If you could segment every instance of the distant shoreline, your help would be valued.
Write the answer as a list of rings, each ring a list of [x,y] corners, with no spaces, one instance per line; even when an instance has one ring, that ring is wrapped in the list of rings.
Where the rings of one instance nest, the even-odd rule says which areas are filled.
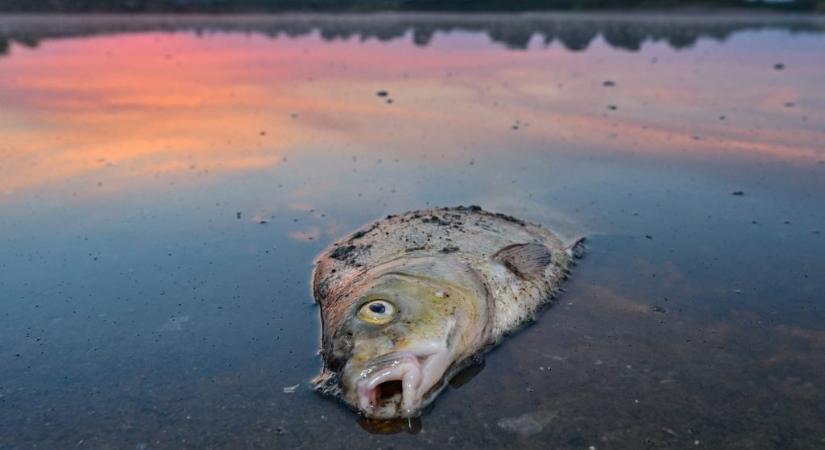
[[[0,0],[0,14],[13,13],[55,13],[88,14],[102,13],[117,14],[164,14],[169,13],[192,14],[234,14],[283,13],[371,13],[394,12],[469,13],[580,11],[606,12],[627,11],[655,11],[680,12],[698,9],[711,12],[747,11],[825,12],[825,0],[658,0],[476,0],[256,0],[65,0],[57,2],[38,2],[27,0]]]
[[[675,49],[689,48],[701,39],[724,40],[737,32],[752,30],[780,29],[795,33],[825,33],[825,15],[809,14],[770,13],[753,11],[729,11],[724,14],[693,10],[679,13],[643,11],[615,13],[599,12],[483,13],[382,12],[368,13],[301,13],[222,15],[213,14],[0,14],[0,57],[8,53],[13,43],[33,48],[45,40],[124,33],[189,31],[200,33],[241,32],[276,38],[282,36],[295,37],[315,34],[328,41],[352,38],[385,40],[412,39],[416,46],[428,46],[437,35],[452,32],[473,32],[486,34],[491,41],[515,50],[527,49],[535,36],[545,45],[556,41],[572,52],[585,50],[600,35],[610,47],[637,52],[646,42],[663,42]]]

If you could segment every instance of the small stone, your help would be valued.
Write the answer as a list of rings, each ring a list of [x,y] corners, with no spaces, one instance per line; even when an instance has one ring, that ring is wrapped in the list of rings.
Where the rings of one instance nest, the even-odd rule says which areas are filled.
[[[607,108],[608,109],[612,111],[614,111],[618,109],[618,106],[616,105],[608,105]]]
[[[612,87],[616,85],[617,84],[613,81],[609,80],[605,80],[602,84],[606,87]]]
[[[376,95],[380,97],[386,97],[389,95],[387,91],[381,90],[376,92]]]

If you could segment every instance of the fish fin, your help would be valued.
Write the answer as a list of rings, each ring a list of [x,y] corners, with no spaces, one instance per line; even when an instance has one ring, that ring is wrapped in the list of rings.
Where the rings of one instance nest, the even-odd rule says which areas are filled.
[[[324,395],[328,395],[337,397],[341,395],[341,390],[337,374],[325,368],[323,368],[321,373],[312,380],[313,388],[318,392]]]
[[[493,260],[498,261],[514,274],[522,279],[537,278],[543,277],[545,269],[552,261],[552,255],[549,249],[543,245],[535,243],[528,243],[524,244],[514,244],[503,248],[493,255]]]
[[[576,259],[580,259],[583,258],[585,250],[584,245],[586,238],[582,236],[569,242],[565,247],[568,255]]]

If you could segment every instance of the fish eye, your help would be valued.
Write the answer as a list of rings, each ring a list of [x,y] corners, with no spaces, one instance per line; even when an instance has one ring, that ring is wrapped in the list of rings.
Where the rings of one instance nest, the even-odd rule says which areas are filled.
[[[396,307],[391,303],[382,299],[376,299],[368,302],[362,305],[357,315],[360,320],[368,323],[380,325],[390,322],[396,315]]]

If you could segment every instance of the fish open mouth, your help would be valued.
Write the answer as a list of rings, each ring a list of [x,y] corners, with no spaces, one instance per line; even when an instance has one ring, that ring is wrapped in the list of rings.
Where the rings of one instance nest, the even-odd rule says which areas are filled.
[[[392,381],[387,381],[378,385],[375,389],[376,391],[375,395],[376,401],[379,404],[395,401],[398,397],[403,396],[403,384],[401,380],[394,380]]]
[[[430,386],[431,380],[436,374],[439,380],[442,373],[435,374],[431,369],[435,368],[431,363],[439,358],[435,355],[419,356],[407,351],[401,351],[384,355],[371,362],[369,366],[362,371],[356,384],[357,406],[367,417],[378,418],[411,417],[418,415],[423,403],[423,395]]]

